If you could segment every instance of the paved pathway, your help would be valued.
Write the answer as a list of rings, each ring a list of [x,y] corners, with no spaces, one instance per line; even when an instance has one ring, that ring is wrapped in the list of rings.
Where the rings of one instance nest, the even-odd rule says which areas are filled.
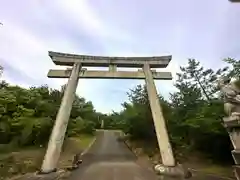
[[[135,163],[136,158],[134,154],[130,151],[124,143],[117,141],[117,132],[111,131],[102,131],[98,132],[96,141],[90,149],[86,155],[85,153],[83,160],[83,164],[79,168],[79,169],[73,172],[69,180],[157,180],[156,174],[147,169],[141,167]]]
[[[159,179],[154,172],[146,168],[139,166],[136,162],[137,158],[135,156],[128,148],[124,143],[117,141],[118,133],[113,131],[98,131],[97,134],[97,138],[95,142],[88,152],[84,155],[83,162],[77,170],[73,171],[69,179],[70,180],[155,180]],[[193,173],[192,180],[232,180],[229,178],[224,178],[212,176],[200,173]],[[172,178],[166,178],[163,180],[169,180]]]

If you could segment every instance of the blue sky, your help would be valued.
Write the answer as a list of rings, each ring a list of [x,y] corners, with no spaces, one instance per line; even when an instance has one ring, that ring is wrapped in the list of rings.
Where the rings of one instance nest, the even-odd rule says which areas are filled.
[[[63,79],[49,79],[45,76],[50,68],[61,69],[65,67],[55,67],[48,55],[49,50],[61,52],[96,55],[137,56],[172,55],[173,59],[169,66],[163,71],[170,71],[174,74],[178,71],[180,65],[185,65],[188,58],[197,58],[205,67],[218,68],[223,66],[222,59],[226,57],[240,58],[240,4],[233,4],[226,0],[183,0],[179,1],[173,0],[79,0],[23,0],[19,1],[13,0],[0,0],[0,20],[3,24],[0,28],[0,63],[5,69],[3,78],[13,84],[17,84],[26,87],[33,85],[47,84],[51,87],[58,88],[67,81]],[[121,103],[127,99],[126,91],[144,81],[128,80],[80,80],[77,91],[78,94],[93,102],[98,111],[108,112],[121,109]],[[158,92],[167,97],[169,92],[174,91],[173,81],[156,81]]]

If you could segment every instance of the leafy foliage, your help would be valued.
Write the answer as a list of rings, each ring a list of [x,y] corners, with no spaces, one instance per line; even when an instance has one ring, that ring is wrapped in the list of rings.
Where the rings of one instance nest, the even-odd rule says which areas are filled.
[[[230,77],[234,77],[239,80],[240,74],[240,60],[238,60],[231,58],[227,58],[223,60],[228,63],[232,66],[232,70],[231,68],[229,75]]]
[[[232,147],[229,137],[225,129],[221,124],[221,120],[224,115],[223,103],[219,95],[217,85],[217,80],[223,76],[235,77],[239,77],[239,62],[235,60],[227,60],[232,66],[232,68],[228,67],[215,71],[211,69],[207,69],[201,66],[200,62],[194,59],[188,59],[188,65],[180,68],[181,72],[177,74],[178,78],[175,84],[177,91],[171,94],[168,102],[163,97],[159,96],[159,98],[167,124],[171,142],[175,153],[181,151],[181,153],[189,154],[189,152],[200,152],[211,158],[212,160],[226,163],[227,162],[232,162],[232,159],[230,151]],[[138,86],[128,92],[129,102],[123,102],[123,111],[118,114],[111,115],[112,121],[121,120],[121,127],[131,138],[143,140],[145,144],[152,145],[155,149],[157,146],[156,139],[147,92],[145,86],[138,85]]]
[[[39,87],[32,87],[27,89],[16,86],[12,86],[3,81],[2,82],[0,88],[0,144],[10,145],[16,147],[45,145],[48,141],[62,98],[64,87],[60,92],[59,90],[51,89],[46,85]],[[83,133],[86,134],[93,134],[97,125],[98,127],[98,115],[91,102],[88,102],[83,98],[76,96],[73,106],[67,133],[68,136],[75,136]]]

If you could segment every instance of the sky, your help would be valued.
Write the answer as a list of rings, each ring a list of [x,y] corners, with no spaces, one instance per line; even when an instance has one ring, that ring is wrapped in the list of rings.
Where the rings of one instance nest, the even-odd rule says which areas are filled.
[[[222,59],[227,57],[240,58],[240,4],[231,3],[227,0],[184,0],[178,1],[172,0],[70,0],[0,0],[0,22],[4,25],[0,25],[0,63],[4,68],[3,78],[10,83],[25,87],[36,86],[47,84],[52,88],[60,89],[61,85],[66,83],[68,79],[47,79],[47,73],[49,69],[64,69],[65,67],[55,66],[48,55],[48,51],[93,55],[120,56],[153,56],[172,55],[172,60],[167,68],[159,71],[171,71],[174,77],[172,81],[159,80],[155,82],[159,93],[168,98],[170,93],[175,91],[174,85],[175,75],[179,70],[179,66],[185,66],[188,58],[194,58],[200,61],[204,67],[216,69],[224,66]],[[80,79],[77,90],[77,94],[93,102],[97,111],[107,113],[113,110],[118,111],[122,108],[120,104],[128,99],[126,92],[138,84],[143,84],[144,80],[92,80]]]

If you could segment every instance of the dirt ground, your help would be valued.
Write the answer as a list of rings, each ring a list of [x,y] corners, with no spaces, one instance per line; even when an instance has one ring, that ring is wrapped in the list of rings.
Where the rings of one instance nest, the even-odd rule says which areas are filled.
[[[0,180],[8,177],[12,177],[20,174],[24,174],[30,172],[34,172],[39,170],[41,166],[44,157],[45,151],[47,149],[43,148],[39,147],[40,148],[33,147],[35,148],[28,148],[19,150],[15,152],[11,152],[5,153],[0,154]],[[60,169],[71,166],[74,154],[80,153],[91,143],[94,137],[92,136],[82,135],[78,137],[69,138],[64,142],[63,149],[59,162],[58,167]]]

